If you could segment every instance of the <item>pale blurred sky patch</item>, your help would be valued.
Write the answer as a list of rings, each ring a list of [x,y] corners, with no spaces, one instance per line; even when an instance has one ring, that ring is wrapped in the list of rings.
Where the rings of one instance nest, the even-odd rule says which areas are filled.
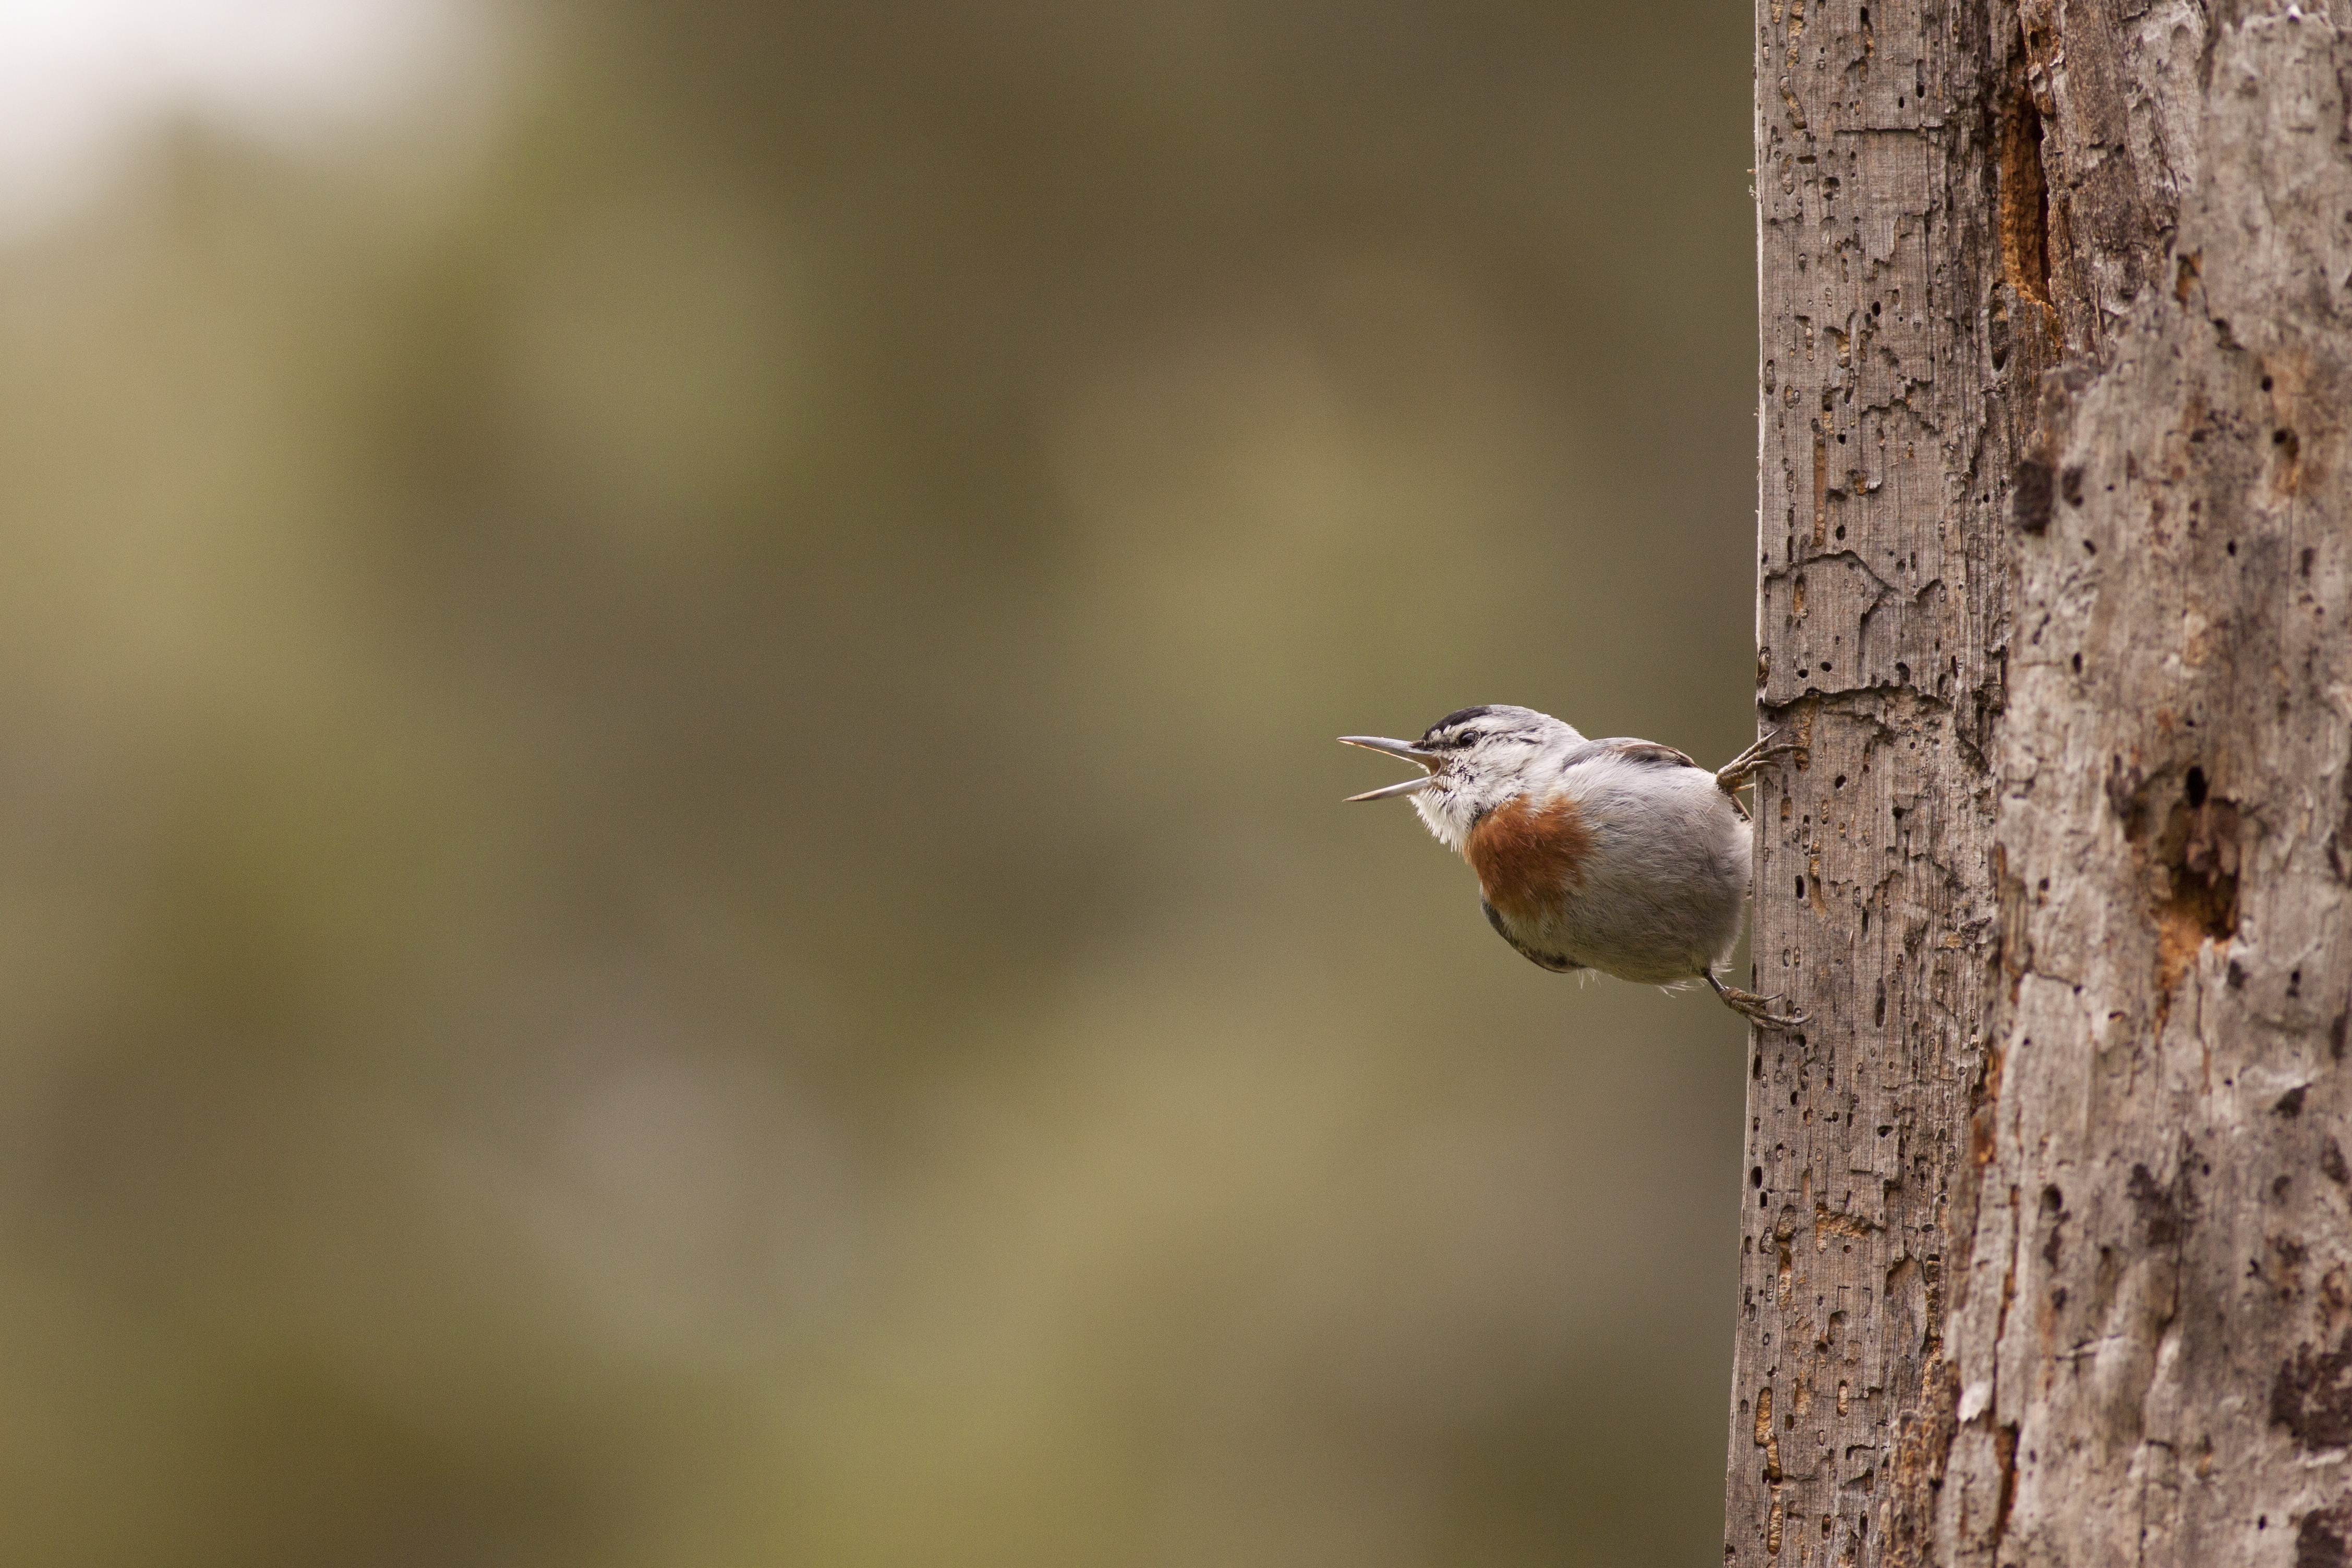
[[[0,239],[42,228],[101,190],[131,163],[143,139],[183,116],[297,150],[419,109],[455,79],[478,68],[489,31],[485,5],[470,0],[0,0]]]

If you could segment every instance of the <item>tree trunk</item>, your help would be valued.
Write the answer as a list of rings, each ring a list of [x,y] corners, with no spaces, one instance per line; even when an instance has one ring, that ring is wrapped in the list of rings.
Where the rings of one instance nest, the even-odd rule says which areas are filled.
[[[2352,1295],[2343,1134],[2352,853],[2352,531],[2342,426],[2352,407],[2352,137],[2342,83],[2352,75],[2351,6],[2229,17],[2177,0],[2129,21],[2030,7],[2023,29],[2051,184],[2052,295],[2078,368],[2052,380],[2044,458],[2056,494],[2017,521],[2011,706],[2000,729],[2001,967],[1974,1212],[1955,1215],[1971,1262],[1950,1335],[1960,1424],[1937,1517],[1948,1563],[2343,1565],[2352,1531]]]
[[[1976,6],[1761,1],[1759,18],[1758,174],[1763,367],[1759,705],[1809,742],[1803,763],[1760,790],[1755,946],[1760,983],[1811,1016],[1801,1032],[1756,1039],[1726,1554],[1735,1563],[2343,1564],[2352,1535],[2352,1241],[2343,1149],[2352,837],[2352,484],[2342,461],[2352,346],[2337,300],[2352,284],[2352,53],[2347,1],[2252,16],[2185,1]]]
[[[1808,747],[1801,763],[1759,786],[1753,948],[1759,984],[1808,1016],[1800,1032],[1759,1034],[1751,1044],[1748,1155],[1727,1515],[1727,1560],[1736,1563],[1893,1562],[1925,1531],[1954,1403],[1943,1363],[1948,1212],[1958,1177],[1990,1002],[1997,926],[1990,864],[1996,806],[1989,729],[2002,702],[2007,595],[1999,517],[2024,433],[2015,408],[2047,354],[2052,327],[2004,284],[1993,205],[1998,151],[1981,16],[1918,0],[1808,13],[1803,0],[1760,0],[1757,162],[1762,338],[1759,701],[1769,722],[1792,725]]]

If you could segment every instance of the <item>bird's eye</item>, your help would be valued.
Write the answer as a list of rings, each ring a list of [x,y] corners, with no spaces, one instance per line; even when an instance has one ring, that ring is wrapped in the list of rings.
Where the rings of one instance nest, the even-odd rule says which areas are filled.
[[[1469,731],[1463,731],[1456,738],[1456,744],[1461,747],[1465,748],[1473,746],[1480,737],[1475,732]]]

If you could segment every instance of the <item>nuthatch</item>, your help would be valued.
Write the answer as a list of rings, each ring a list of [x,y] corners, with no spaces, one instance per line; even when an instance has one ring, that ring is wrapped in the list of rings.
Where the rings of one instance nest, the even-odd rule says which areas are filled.
[[[1792,1027],[1804,1019],[1772,1013],[1773,999],[1727,986],[1715,973],[1737,942],[1750,879],[1751,836],[1748,819],[1735,793],[1773,757],[1796,749],[1778,731],[1712,773],[1671,747],[1632,738],[1588,740],[1567,723],[1522,706],[1478,706],[1449,713],[1415,742],[1365,736],[1339,737],[1346,743],[1414,762],[1426,775],[1348,797],[1360,802],[1407,795],[1436,838],[1465,856],[1478,876],[1485,915],[1507,942],[1538,966],[1559,973],[1592,969],[1633,982],[1664,984],[1703,978],[1728,1006],[1760,1026]]]

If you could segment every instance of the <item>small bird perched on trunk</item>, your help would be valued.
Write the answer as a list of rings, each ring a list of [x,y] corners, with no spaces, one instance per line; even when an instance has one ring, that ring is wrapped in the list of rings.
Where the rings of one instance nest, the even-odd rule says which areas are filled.
[[[1350,802],[1407,796],[1436,838],[1465,856],[1479,878],[1484,912],[1499,935],[1529,961],[1558,973],[1592,969],[1633,982],[1665,984],[1703,978],[1728,1006],[1761,1027],[1794,1027],[1804,1019],[1774,1014],[1771,998],[1727,986],[1714,973],[1738,942],[1750,879],[1751,826],[1735,794],[1775,756],[1796,749],[1780,731],[1759,742],[1718,772],[1708,772],[1672,747],[1631,738],[1588,740],[1567,723],[1523,706],[1469,707],[1446,715],[1414,742],[1364,735],[1339,737],[1343,742],[1414,762],[1425,775],[1349,797]]]

